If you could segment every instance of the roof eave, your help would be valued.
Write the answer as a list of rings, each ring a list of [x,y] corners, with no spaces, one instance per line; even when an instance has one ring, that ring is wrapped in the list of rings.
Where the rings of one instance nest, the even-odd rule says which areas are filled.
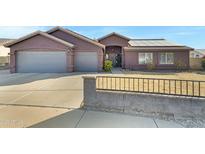
[[[21,37],[20,38],[10,42],[5,43],[4,46],[5,47],[9,47],[18,43],[29,38],[34,36],[38,34],[40,31],[36,31],[34,32],[29,34],[25,36]]]
[[[125,50],[160,50],[165,49],[168,50],[166,49],[171,50],[190,50],[190,51],[195,49],[185,46],[133,46],[131,47],[124,47]]]
[[[120,34],[113,32],[111,33],[97,39],[99,41],[104,39],[113,35],[116,35],[120,37],[129,41],[130,39],[131,41],[131,39]]]
[[[55,37],[46,33],[39,31],[35,31],[37,32],[34,32],[25,36],[22,37],[16,40],[9,42],[5,43],[4,46],[5,47],[10,47],[25,40],[33,37],[37,35],[41,35],[45,37],[50,38],[50,39],[62,44],[69,47],[69,48],[73,48],[75,47],[74,45],[70,43]]]

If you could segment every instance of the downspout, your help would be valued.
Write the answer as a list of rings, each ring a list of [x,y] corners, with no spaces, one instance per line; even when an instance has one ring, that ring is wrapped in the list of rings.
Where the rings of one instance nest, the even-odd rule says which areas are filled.
[[[106,53],[105,52],[105,48],[103,48],[103,71],[104,69],[105,63],[105,59]]]

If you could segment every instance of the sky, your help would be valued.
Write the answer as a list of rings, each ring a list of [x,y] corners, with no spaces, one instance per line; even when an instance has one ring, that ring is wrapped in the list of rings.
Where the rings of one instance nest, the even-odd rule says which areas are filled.
[[[96,39],[112,32],[116,32],[131,38],[142,39],[164,38],[170,41],[180,44],[186,45],[196,49],[205,48],[205,26],[62,26],[65,28],[69,29],[93,39]],[[16,38],[14,39],[21,37],[37,30],[46,31],[54,27],[50,26],[37,26],[15,27],[10,26],[6,27],[1,27],[0,25],[0,38]]]

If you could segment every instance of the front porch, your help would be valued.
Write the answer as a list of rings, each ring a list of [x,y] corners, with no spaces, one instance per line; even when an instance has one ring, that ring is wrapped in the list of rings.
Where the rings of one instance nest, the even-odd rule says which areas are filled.
[[[107,59],[112,61],[113,65],[113,67],[122,67],[122,47],[120,46],[107,46],[105,49],[105,57],[106,61]]]

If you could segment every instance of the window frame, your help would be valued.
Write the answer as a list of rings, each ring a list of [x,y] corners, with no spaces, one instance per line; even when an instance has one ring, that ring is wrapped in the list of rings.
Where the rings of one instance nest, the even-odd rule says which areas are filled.
[[[162,65],[174,65],[175,61],[174,58],[175,60],[175,53],[173,52],[160,52],[159,57],[159,64]],[[168,63],[168,55],[171,54],[173,55],[173,62],[172,63]],[[165,62],[163,63],[161,63],[161,54],[164,54],[165,56]]]
[[[146,62],[147,58],[148,57],[150,57],[146,55],[151,54],[151,62],[153,65],[153,53],[151,52],[139,52],[138,55],[138,64],[141,65],[146,65],[150,63]],[[140,56],[140,54],[144,54],[144,60],[143,58],[144,62],[145,63],[141,63]]]

